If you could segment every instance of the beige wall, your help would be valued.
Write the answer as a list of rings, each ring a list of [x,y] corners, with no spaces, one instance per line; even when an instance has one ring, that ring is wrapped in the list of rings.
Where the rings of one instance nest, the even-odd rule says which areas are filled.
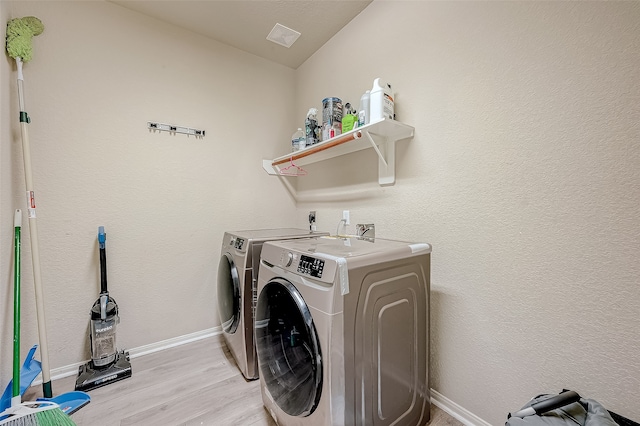
[[[355,103],[377,76],[388,80],[395,87],[398,119],[415,127],[414,140],[397,143],[397,185],[380,189],[376,181],[377,162],[373,150],[307,166],[310,175],[297,181],[300,219],[312,208],[318,210],[319,225],[335,231],[342,209],[350,209],[352,223],[375,223],[377,235],[433,243],[431,388],[493,425],[504,424],[505,415],[539,393],[573,389],[637,421],[640,417],[640,296],[639,292],[640,206],[640,5],[636,2],[409,2],[376,0],[298,70],[296,97],[300,116],[327,95]]]
[[[215,285],[222,236],[225,230],[291,226],[296,217],[294,202],[275,178],[269,178],[260,166],[262,158],[272,158],[289,148],[290,124],[288,119],[293,108],[292,70],[105,2],[2,2],[3,19],[34,15],[45,23],[45,33],[33,39],[34,59],[24,66],[26,107],[32,121],[29,127],[37,202],[41,260],[52,369],[88,359],[88,312],[99,291],[97,227],[106,226],[109,290],[120,306],[122,321],[117,334],[120,348],[132,348],[218,326]],[[24,204],[24,184],[19,132],[15,64],[6,56],[2,63],[2,172],[0,309],[1,327],[0,386],[7,383],[11,373],[12,225],[14,209]],[[23,355],[37,340],[28,232],[23,233]],[[147,131],[147,120],[207,130],[205,139]]]

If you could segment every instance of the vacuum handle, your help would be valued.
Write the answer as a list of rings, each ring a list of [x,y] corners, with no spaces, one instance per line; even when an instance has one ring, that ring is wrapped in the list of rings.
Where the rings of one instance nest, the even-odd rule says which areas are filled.
[[[574,391],[563,391],[563,392],[553,397],[532,404],[531,406],[514,413],[510,413],[508,417],[518,417],[522,418],[528,416],[536,414],[542,414],[555,409],[560,408],[566,405],[576,402],[580,400],[580,395]]]
[[[101,285],[101,290],[100,294],[108,294],[107,283],[106,253],[106,233],[104,230],[104,226],[100,226],[98,229],[98,239],[99,245],[100,263]]]
[[[104,248],[100,248],[100,263],[101,285],[101,293],[99,294],[108,294],[107,283],[106,257],[106,253]]]

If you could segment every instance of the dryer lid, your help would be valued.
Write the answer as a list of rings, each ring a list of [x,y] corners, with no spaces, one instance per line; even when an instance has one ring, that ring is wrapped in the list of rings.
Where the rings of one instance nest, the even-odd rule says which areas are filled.
[[[360,239],[356,237],[335,237],[323,236],[315,239],[292,240],[281,242],[271,242],[275,245],[280,245],[288,249],[305,253],[320,255],[325,254],[331,257],[336,257],[349,258],[379,254],[383,253],[388,254],[399,253],[403,254],[426,253],[431,253],[431,246],[426,243],[415,243],[377,238],[370,240]]]

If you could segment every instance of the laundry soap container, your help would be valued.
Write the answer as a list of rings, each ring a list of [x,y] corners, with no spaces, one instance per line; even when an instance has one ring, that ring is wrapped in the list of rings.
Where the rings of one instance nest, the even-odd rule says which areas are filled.
[[[376,78],[370,93],[370,117],[369,122],[375,122],[384,119],[394,119],[394,96],[391,89],[391,85],[382,81],[381,78]]]

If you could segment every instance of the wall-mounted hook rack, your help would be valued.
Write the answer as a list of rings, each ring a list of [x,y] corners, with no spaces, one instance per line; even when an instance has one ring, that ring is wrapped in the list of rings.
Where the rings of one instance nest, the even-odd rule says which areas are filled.
[[[148,122],[148,129],[156,131],[166,131],[174,133],[178,133],[196,136],[201,138],[205,136],[205,131],[191,128],[187,127],[178,126],[154,122]]]

